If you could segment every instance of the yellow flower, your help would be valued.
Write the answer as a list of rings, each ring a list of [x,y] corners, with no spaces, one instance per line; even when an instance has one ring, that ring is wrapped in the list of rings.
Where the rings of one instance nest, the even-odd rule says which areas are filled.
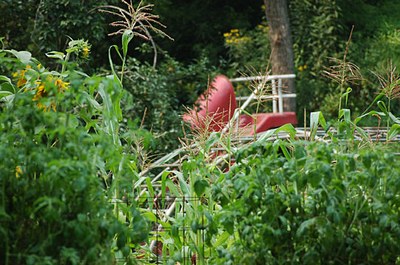
[[[47,76],[46,80],[45,82],[41,82],[40,80],[35,81],[36,86],[37,85],[36,89],[36,93],[32,99],[34,101],[38,101],[37,106],[40,109],[44,109],[42,110],[46,112],[51,110],[56,111],[56,103],[53,101],[51,101],[49,106],[46,105],[41,102],[40,101],[41,98],[48,96],[48,94],[46,90],[46,86],[53,84],[57,87],[58,91],[62,93],[63,92],[68,89],[69,89],[69,84],[71,83],[65,82],[60,78],[56,78],[52,76]]]
[[[20,166],[16,166],[15,170],[15,174],[16,178],[19,178],[23,173],[23,172]]]
[[[87,59],[89,56],[91,45],[86,41],[82,39],[78,39],[80,40],[72,40],[68,43],[68,47],[66,50],[66,52],[70,54],[72,53],[78,56],[78,58],[83,59]]]
[[[18,88],[23,86],[24,85],[25,85],[27,80],[24,78],[19,78],[17,82],[17,86]]]
[[[90,50],[88,46],[84,46],[86,47],[83,47],[82,52],[82,56],[83,58],[87,58],[89,55]]]
[[[25,73],[28,72],[26,71],[32,68],[30,65],[26,65],[25,69],[21,70],[17,70],[19,71],[13,73],[12,75],[14,78],[18,78],[17,81],[17,87],[19,88],[25,85],[27,81],[25,77]]]
[[[13,76],[18,78],[17,81],[17,86],[18,88],[21,87],[26,84],[27,81],[25,77],[25,74],[27,70],[19,70],[19,71],[13,74]]]
[[[58,88],[59,92],[63,92],[67,89],[69,88],[69,83],[67,82],[65,82],[60,79],[56,79],[55,84]]]
[[[302,65],[298,67],[298,71],[301,72],[307,69],[307,65],[305,64],[303,65]]]
[[[47,112],[51,110],[52,109],[55,113],[56,111],[56,104],[53,102],[50,103],[50,106],[46,106],[46,105],[39,102],[37,104],[38,109],[42,109],[45,112]]]
[[[238,41],[238,43],[243,43],[251,41],[251,38],[246,36],[244,36],[242,37],[237,39]]]
[[[43,104],[39,102],[37,104],[38,109],[44,109],[42,110],[46,111],[47,107]]]
[[[257,24],[257,29],[261,31],[266,33],[267,31],[268,33],[269,27],[268,26],[263,24],[259,24],[258,26]]]
[[[38,101],[39,100],[44,96],[46,92],[45,87],[43,83],[40,83],[40,84],[37,89],[36,94],[34,96],[32,100],[34,101]]]

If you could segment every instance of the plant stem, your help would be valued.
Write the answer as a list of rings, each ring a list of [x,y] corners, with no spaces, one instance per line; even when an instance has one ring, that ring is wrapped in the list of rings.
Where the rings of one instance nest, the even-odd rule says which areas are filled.
[[[9,246],[8,237],[8,233],[7,233],[4,240],[5,242],[5,265],[8,265],[9,263]],[[2,196],[1,201],[2,199],[2,205],[6,205],[5,202],[5,198],[6,190],[5,192],[6,182],[6,178],[3,178],[2,192]]]
[[[354,25],[353,25],[350,32],[348,40],[346,44],[346,47],[345,52],[343,57],[342,68],[340,86],[340,98],[339,103],[338,116],[342,107],[342,100],[343,90],[346,78],[346,61],[350,43],[352,36],[354,28]]]
[[[126,55],[124,55],[124,57],[122,61],[121,72],[120,80],[121,86],[122,88],[123,81],[124,71],[126,63]]]
[[[70,53],[68,51],[65,57],[64,62],[62,64],[61,74],[63,74],[65,70],[67,62],[68,62],[70,57]]]
[[[388,100],[388,106],[387,110],[388,114],[387,121],[387,131],[389,131],[390,123],[390,116],[389,116],[391,109],[391,99],[389,95]]]

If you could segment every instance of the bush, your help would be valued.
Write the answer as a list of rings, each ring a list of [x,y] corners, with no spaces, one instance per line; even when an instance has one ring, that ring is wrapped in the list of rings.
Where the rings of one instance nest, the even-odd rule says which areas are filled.
[[[194,102],[200,93],[204,91],[207,86],[208,79],[215,75],[215,68],[210,65],[207,59],[200,60],[191,64],[185,65],[167,56],[166,56],[160,64],[155,68],[146,63],[142,63],[134,59],[128,59],[124,88],[129,94],[125,97],[123,107],[126,114],[125,118],[131,121],[135,121],[137,125],[142,123],[144,129],[151,131],[154,135],[154,141],[149,146],[149,150],[156,153],[157,155],[166,153],[173,149],[178,148],[179,144],[178,138],[184,136],[181,115],[186,111],[185,106],[191,107]]]
[[[26,95],[17,95],[14,106],[2,112],[0,116],[1,131],[0,146],[0,157],[3,161],[0,166],[1,194],[1,230],[3,239],[1,243],[2,264],[103,264],[112,262],[111,248],[115,233],[123,231],[113,214],[111,205],[106,199],[105,193],[97,174],[97,169],[93,159],[102,155],[97,145],[110,145],[89,134],[81,127],[77,127],[73,117],[53,112],[44,112],[32,104],[31,97]]]
[[[69,55],[81,49],[85,52],[85,42],[81,40],[72,43],[65,55],[53,51],[52,55],[63,59],[61,72],[48,69],[25,51],[0,51],[0,60],[14,71],[12,77],[0,76],[0,163],[0,232],[2,240],[0,244],[0,264],[109,264],[115,262],[116,258],[132,263],[131,251],[138,243],[146,240],[148,233],[147,223],[134,206],[122,200],[126,190],[136,176],[135,157],[122,146],[119,131],[119,101],[121,90],[120,84],[111,78],[94,76],[90,77],[74,68],[68,61]],[[10,54],[16,57],[11,59]]]
[[[114,0],[86,1],[84,5],[81,0],[69,0],[39,1],[35,0],[21,1],[6,0],[0,3],[0,15],[4,22],[0,28],[0,37],[5,37],[5,41],[7,48],[11,47],[18,50],[28,50],[32,52],[35,57],[41,59],[42,62],[46,62],[47,58],[43,56],[46,52],[65,49],[69,41],[69,36],[76,38],[90,38],[89,41],[94,44],[93,49],[95,52],[91,59],[95,60],[97,64],[104,65],[108,63],[107,58],[101,55],[105,54],[111,42],[106,40],[107,36],[107,17],[96,10],[99,6],[109,4],[115,4],[121,1]]]
[[[255,75],[264,74],[268,67],[270,54],[270,46],[268,36],[269,27],[264,24],[259,24],[254,29],[246,31],[236,29],[232,29],[228,32],[224,33],[225,45],[228,49],[229,60],[228,61],[229,71],[230,71],[229,75],[234,76],[239,76],[244,74]]]
[[[234,220],[239,238],[228,251],[232,264],[341,264],[394,264],[398,261],[400,230],[399,192],[400,186],[400,168],[394,154],[386,150],[388,146],[377,146],[372,149],[350,150],[335,144],[304,142],[289,143],[279,142],[256,145],[237,154],[237,165],[229,172],[225,185],[232,188],[229,199],[230,203],[223,211],[224,220]]]

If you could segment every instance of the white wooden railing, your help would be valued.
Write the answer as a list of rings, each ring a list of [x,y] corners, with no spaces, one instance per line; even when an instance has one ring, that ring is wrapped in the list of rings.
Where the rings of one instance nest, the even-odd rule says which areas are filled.
[[[233,83],[237,82],[260,81],[255,90],[251,94],[250,96],[238,97],[237,96],[236,100],[246,100],[240,107],[236,109],[232,118],[227,124],[222,131],[224,134],[235,122],[238,125],[239,118],[245,108],[249,105],[252,100],[257,99],[272,99],[272,103],[273,113],[283,113],[283,98],[295,98],[297,94],[293,93],[283,93],[282,84],[282,80],[287,79],[294,79],[296,75],[292,74],[285,74],[283,75],[252,76],[246,77],[233,78],[229,80]],[[265,84],[270,81],[271,84],[272,95],[262,95],[258,96],[258,93],[264,89]]]
[[[273,113],[278,113],[276,112],[283,113],[283,98],[295,98],[297,94],[293,93],[284,93],[282,87],[282,80],[287,79],[294,79],[296,75],[292,74],[286,74],[282,75],[255,76],[234,78],[229,80],[233,83],[238,82],[257,81],[261,81],[259,86],[254,90],[250,96],[244,96],[235,98],[240,101],[242,100],[246,100],[244,104],[242,105],[243,109],[246,108],[249,103],[256,98],[259,99],[272,99],[272,103]],[[263,86],[267,81],[271,81],[272,95],[262,95],[257,97],[257,95],[262,88],[263,90]]]

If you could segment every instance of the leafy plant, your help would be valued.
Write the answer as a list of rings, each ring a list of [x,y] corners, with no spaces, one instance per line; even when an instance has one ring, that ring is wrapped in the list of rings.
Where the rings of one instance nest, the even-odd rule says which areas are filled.
[[[131,264],[134,260],[131,255],[131,249],[147,239],[147,222],[136,208],[123,199],[127,188],[137,178],[136,155],[129,152],[130,145],[121,146],[119,123],[122,118],[119,106],[122,88],[118,78],[90,76],[75,69],[69,60],[88,56],[89,46],[85,40],[72,40],[65,54],[61,52],[52,52],[47,55],[61,62],[61,72],[48,69],[26,51],[2,50],[0,58],[15,71],[12,77],[0,76],[1,100],[0,127],[2,131],[0,145],[4,162],[1,167],[1,230],[5,239],[1,245],[1,259],[4,264],[97,264],[111,263],[119,259]]]
[[[252,30],[244,31],[237,29],[232,29],[228,32],[224,33],[225,45],[228,49],[229,60],[228,60],[230,75],[233,76],[238,76],[251,70],[254,70],[262,72],[266,71],[268,65],[270,53],[269,41],[267,37],[268,35],[268,28],[265,24],[261,23]]]
[[[42,66],[38,67],[33,59],[26,57],[19,57],[19,61],[27,64],[18,77],[16,84],[5,77],[7,86],[15,88],[16,92],[7,106],[3,106],[0,116],[1,132],[0,146],[2,160],[1,169],[1,228],[3,240],[1,244],[1,259],[3,264],[102,264],[110,262],[113,258],[111,249],[114,235],[125,233],[125,226],[114,217],[98,176],[99,166],[102,160],[112,153],[104,154],[100,146],[106,147],[115,151],[109,137],[104,134],[92,135],[88,131],[93,125],[87,125],[81,117],[85,117],[85,103],[93,107],[87,85],[95,79],[83,78],[72,73],[65,75],[48,71]]]
[[[178,139],[183,137],[185,128],[182,123],[181,114],[186,111],[185,106],[192,106],[200,93],[204,91],[209,77],[216,73],[216,69],[210,65],[210,63],[206,58],[187,65],[180,63],[167,55],[166,54],[155,69],[150,64],[131,58],[128,59],[125,74],[124,88],[128,93],[123,102],[123,108],[128,120],[134,121],[146,130],[151,131],[154,135],[154,141],[148,145],[148,150],[157,156],[164,154],[171,150],[179,147],[180,143]]]
[[[0,36],[4,36],[7,47],[11,47],[18,50],[30,50],[36,58],[47,64],[52,63],[43,55],[48,52],[64,50],[69,41],[68,36],[74,37],[75,39],[86,38],[93,44],[94,53],[90,58],[90,62],[94,61],[98,64],[105,65],[107,62],[107,58],[103,56],[112,42],[106,41],[107,23],[108,18],[96,11],[96,8],[101,5],[118,3],[118,0],[86,1],[84,5],[78,0],[62,0],[50,1],[46,0],[42,1],[31,0],[22,2],[7,0],[0,3],[1,7],[2,27],[0,27]],[[86,69],[90,72],[94,66],[92,65]],[[90,37],[86,33],[91,32]]]
[[[336,57],[343,48],[345,38],[341,40],[342,27],[340,18],[341,10],[336,0],[332,0],[323,2],[313,1],[295,0],[290,2],[289,6],[291,29],[293,41],[293,48],[295,57],[294,62],[296,70],[296,98],[298,113],[299,124],[303,124],[303,118],[306,119],[302,114],[305,108],[309,112],[321,110],[323,109],[326,116],[335,117],[338,99],[337,96],[336,87],[320,77],[322,72],[329,64],[329,58]],[[347,32],[343,35],[349,34]]]
[[[399,213],[396,198],[399,168],[396,164],[394,155],[385,153],[385,147],[352,151],[338,151],[336,144],[297,142],[290,144],[278,141],[273,143],[260,143],[238,152],[236,156],[237,166],[232,167],[225,181],[225,186],[230,188],[228,203],[223,210],[224,220],[234,220],[234,226],[238,233],[236,243],[226,251],[229,255],[224,258],[224,262],[238,263],[275,264],[291,263],[296,264],[335,264],[344,262],[350,264],[368,263],[372,264],[393,263],[397,262],[398,244],[396,240],[400,231],[398,221]]]

